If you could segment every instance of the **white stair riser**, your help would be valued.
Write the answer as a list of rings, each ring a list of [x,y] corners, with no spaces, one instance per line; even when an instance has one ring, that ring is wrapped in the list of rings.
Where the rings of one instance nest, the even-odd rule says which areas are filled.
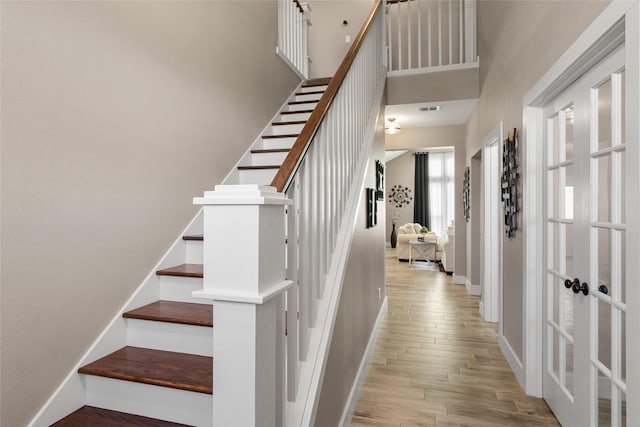
[[[307,92],[324,91],[327,89],[328,85],[322,85],[324,86],[320,86],[302,87],[300,88],[299,92]]]
[[[290,149],[294,144],[297,138],[293,137],[287,138],[276,138],[262,139],[261,149],[276,149],[285,148]]]
[[[302,113],[284,114],[280,114],[279,119],[281,121],[306,121],[310,118],[311,114],[310,112],[306,113]]]
[[[186,263],[203,264],[203,242],[201,241],[187,240],[189,241],[185,241],[186,245]]]
[[[261,165],[281,165],[288,154],[288,152],[278,152],[274,153],[252,153],[251,160],[252,158],[252,165],[256,166]]]
[[[295,134],[299,134],[302,130],[305,124],[291,124],[287,125],[272,125],[269,131],[267,131],[266,135],[278,135]]]
[[[160,299],[163,300],[184,302],[197,303],[207,303],[205,300],[193,298],[191,295],[193,291],[200,290],[202,289],[202,279],[200,278],[179,277],[167,276],[160,276]]]
[[[205,356],[213,357],[213,331],[211,327],[178,324],[165,322],[136,319],[127,319],[127,345],[152,349],[185,353],[194,354]]]
[[[244,170],[240,171],[239,178],[239,184],[251,184],[266,185],[270,185],[277,172],[277,169],[261,169],[257,170]]]
[[[317,101],[321,98],[323,94],[310,93],[310,94],[295,95],[295,101],[305,101],[312,100]]]
[[[313,110],[317,104],[317,101],[312,103],[292,104],[288,104],[287,112],[288,111],[298,111]]]
[[[213,422],[213,400],[212,395],[187,391],[164,387],[88,375],[84,375],[86,390],[86,405],[107,409],[201,427],[211,427]]]

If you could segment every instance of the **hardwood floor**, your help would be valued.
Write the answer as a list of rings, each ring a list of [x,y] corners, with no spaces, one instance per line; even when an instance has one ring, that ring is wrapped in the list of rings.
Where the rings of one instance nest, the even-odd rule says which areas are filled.
[[[464,286],[452,284],[452,277],[440,272],[434,264],[419,262],[412,264],[397,262],[395,250],[387,249],[387,282],[388,312],[384,320],[351,423],[351,427],[372,426],[388,427],[423,426],[493,426],[497,425],[540,426],[558,426],[558,423],[543,400],[527,396],[521,389],[498,346],[497,324],[485,323],[478,312],[479,297],[468,295]]]

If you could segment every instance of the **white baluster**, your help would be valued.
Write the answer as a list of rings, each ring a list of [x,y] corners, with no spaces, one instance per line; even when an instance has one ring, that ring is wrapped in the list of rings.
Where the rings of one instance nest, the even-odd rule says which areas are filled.
[[[463,9],[463,0],[459,0],[458,3],[459,37],[459,62],[461,65],[464,61],[464,53],[463,42],[464,38]]]
[[[448,0],[448,33],[449,53],[448,64],[453,64],[453,37],[452,14],[452,0]]]

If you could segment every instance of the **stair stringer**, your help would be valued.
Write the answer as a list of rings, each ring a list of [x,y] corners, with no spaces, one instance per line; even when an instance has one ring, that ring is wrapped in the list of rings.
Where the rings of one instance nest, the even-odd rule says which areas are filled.
[[[86,387],[81,375],[77,372],[80,367],[90,362],[105,356],[117,349],[127,345],[127,325],[122,313],[132,309],[152,302],[160,298],[160,280],[156,275],[156,271],[177,264],[183,263],[186,258],[186,242],[181,238],[186,234],[202,234],[202,210],[201,208],[173,243],[118,312],[114,316],[106,327],[94,341],[89,348],[74,366],[71,371],[30,422],[27,427],[46,427],[59,420],[82,406],[86,404]]]
[[[286,427],[306,427],[314,425],[317,408],[321,390],[333,332],[343,286],[344,278],[356,224],[356,215],[363,199],[365,176],[373,146],[386,79],[381,79],[372,105],[369,112],[361,156],[358,161],[342,222],[338,231],[335,249],[332,254],[329,271],[325,278],[325,293],[318,303],[316,326],[310,330],[308,357],[306,361],[299,361],[299,367],[300,379],[295,401],[287,402],[286,419]]]

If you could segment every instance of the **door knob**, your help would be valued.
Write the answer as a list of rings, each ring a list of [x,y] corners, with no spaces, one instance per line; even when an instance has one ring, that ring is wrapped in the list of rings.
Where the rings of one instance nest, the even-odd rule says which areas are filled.
[[[572,282],[570,279],[566,279],[564,283],[565,286],[568,290],[577,284],[579,287],[580,285],[579,281],[580,282],[578,278],[575,278]]]
[[[573,282],[573,284],[572,288],[573,292],[577,294],[578,293],[582,291],[583,295],[588,295],[589,291],[589,287],[587,283],[583,281],[582,285],[580,285],[579,280]]]
[[[580,279],[577,278],[577,277],[572,281],[568,279],[567,278],[564,282],[564,287],[568,289],[571,289],[572,286],[576,286],[580,287]]]
[[[608,287],[605,285],[603,284],[598,287],[598,291],[606,295],[608,294]]]

